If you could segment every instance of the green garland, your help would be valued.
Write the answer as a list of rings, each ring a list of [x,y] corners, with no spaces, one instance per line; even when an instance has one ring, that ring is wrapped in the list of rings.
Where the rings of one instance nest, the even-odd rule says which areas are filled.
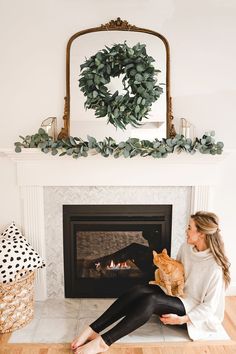
[[[121,44],[114,44],[111,48],[107,47],[89,58],[85,63],[80,66],[82,71],[80,75],[79,86],[86,99],[84,106],[89,109],[94,109],[96,118],[108,117],[107,123],[110,123],[116,127],[124,130],[128,124],[138,128],[143,118],[148,118],[147,115],[151,108],[152,103],[158,99],[163,91],[161,86],[156,85],[156,75],[161,70],[156,70],[152,64],[155,60],[150,56],[147,55],[145,44],[137,44],[131,48],[125,43]],[[110,81],[111,77],[118,77],[122,74],[124,74],[122,81],[125,95],[120,95],[117,90],[113,95],[106,86]]]
[[[164,139],[160,140],[156,139],[154,141],[142,140],[135,138],[130,138],[126,141],[117,143],[111,137],[106,138],[102,141],[98,141],[93,137],[88,136],[88,141],[84,141],[80,138],[71,136],[65,139],[54,141],[41,127],[36,134],[24,137],[20,136],[23,141],[21,142],[15,142],[15,152],[21,152],[23,148],[40,148],[42,152],[61,156],[65,155],[69,155],[74,158],[83,157],[87,157],[89,152],[100,154],[105,157],[112,156],[115,158],[122,156],[126,158],[139,155],[143,157],[148,156],[155,158],[164,158],[175,151],[178,152],[184,151],[188,153],[193,154],[197,151],[203,154],[209,154],[214,155],[222,153],[224,144],[221,142],[215,142],[214,137],[214,132],[205,133],[201,138],[196,138],[193,142],[191,139],[187,139],[182,135],[177,135],[173,138]]]

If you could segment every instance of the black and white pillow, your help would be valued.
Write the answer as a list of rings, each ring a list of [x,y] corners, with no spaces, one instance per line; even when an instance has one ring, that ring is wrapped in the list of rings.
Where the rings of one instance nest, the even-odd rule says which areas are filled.
[[[32,271],[38,268],[41,268],[45,266],[43,259],[39,255],[32,247],[13,222],[0,236],[0,283],[7,283],[12,282],[19,278],[24,276],[27,271]]]
[[[1,233],[0,238],[7,238],[9,239],[18,238],[16,237],[20,238],[24,238],[26,240],[23,236],[19,229],[16,226],[14,222],[13,222],[5,229],[7,230],[5,230]]]

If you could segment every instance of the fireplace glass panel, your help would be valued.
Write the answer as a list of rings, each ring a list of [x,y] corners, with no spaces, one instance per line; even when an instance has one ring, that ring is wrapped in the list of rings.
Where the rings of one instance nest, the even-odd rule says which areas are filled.
[[[138,278],[142,279],[147,277],[153,276],[153,272],[154,268],[152,262],[152,248],[157,250],[158,238],[161,232],[161,228],[160,225],[151,230],[141,231],[78,231],[76,234],[76,249],[77,253],[76,257],[77,267],[76,278],[131,278]]]
[[[134,285],[145,283],[154,279],[154,272],[156,268],[153,264],[153,256],[152,251],[161,252],[165,247],[170,255],[171,244],[171,206],[135,206],[131,205],[121,206],[106,206],[64,206],[64,251],[65,283],[66,297],[116,297]],[[78,214],[74,215],[77,210],[78,207]]]

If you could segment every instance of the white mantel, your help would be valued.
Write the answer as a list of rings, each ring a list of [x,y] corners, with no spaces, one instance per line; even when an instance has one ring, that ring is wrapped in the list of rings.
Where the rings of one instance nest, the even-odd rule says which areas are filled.
[[[166,158],[156,159],[149,157],[120,158],[116,159],[112,157],[105,158],[100,155],[93,155],[86,158],[80,158],[76,160],[69,156],[60,157],[42,153],[39,149],[25,149],[20,153],[16,153],[12,150],[0,150],[1,155],[7,157],[16,162],[17,172],[17,185],[22,186],[103,186],[138,186],[142,185],[149,186],[174,186],[217,185],[221,177],[221,164],[229,154],[229,152],[219,155],[214,156],[197,153],[193,156],[183,152],[180,154],[175,153],[171,154]]]
[[[214,156],[197,153],[193,156],[184,153],[178,154],[174,153],[164,159],[156,159],[149,157],[120,158],[116,159],[112,157],[106,158],[100,155],[95,155],[75,160],[70,156],[53,156],[43,153],[37,149],[25,149],[20,154],[8,149],[0,149],[0,155],[14,161],[17,175],[16,181],[20,191],[21,219],[21,224],[23,231],[35,248],[42,256],[46,258],[45,233],[44,199],[43,188],[47,186],[160,186],[192,186],[191,205],[191,212],[198,210],[206,210],[210,208],[212,195],[215,185],[219,184],[221,179],[222,163],[230,154],[226,152],[222,155]],[[38,271],[36,282],[36,299],[41,300],[47,299],[47,292],[46,269]]]

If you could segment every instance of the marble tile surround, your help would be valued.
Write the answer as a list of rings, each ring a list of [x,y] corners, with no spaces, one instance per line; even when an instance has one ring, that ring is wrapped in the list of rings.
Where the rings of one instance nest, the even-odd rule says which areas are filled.
[[[71,343],[74,337],[80,333],[83,329],[97,318],[115,299],[49,299],[43,302],[36,302],[34,319],[24,328],[14,331],[10,338],[9,343]],[[162,325],[157,316],[153,315],[149,321],[141,327],[121,339],[116,343],[145,343],[168,342],[189,342],[191,341],[186,331],[180,328]],[[215,333],[211,340],[228,340],[230,339],[222,326],[219,331]]]
[[[173,204],[172,223],[172,242],[171,255],[175,257],[180,245],[184,240],[185,236],[185,230],[190,211],[191,187],[149,187],[134,187],[130,186],[122,187],[112,186],[106,187],[56,187],[44,187],[44,201],[45,223],[46,247],[47,279],[47,293],[49,298],[64,298],[64,281],[63,258],[63,244],[62,211],[62,205],[67,204]]]
[[[97,318],[115,299],[50,299],[43,302],[36,302],[34,319],[25,327],[14,332],[10,338],[9,343],[70,343],[76,335],[78,335],[83,329]],[[179,329],[170,328],[166,329],[161,323],[156,316],[152,316],[152,318],[144,325],[135,331],[117,341],[117,343],[145,343],[171,341],[190,341],[186,331]]]

